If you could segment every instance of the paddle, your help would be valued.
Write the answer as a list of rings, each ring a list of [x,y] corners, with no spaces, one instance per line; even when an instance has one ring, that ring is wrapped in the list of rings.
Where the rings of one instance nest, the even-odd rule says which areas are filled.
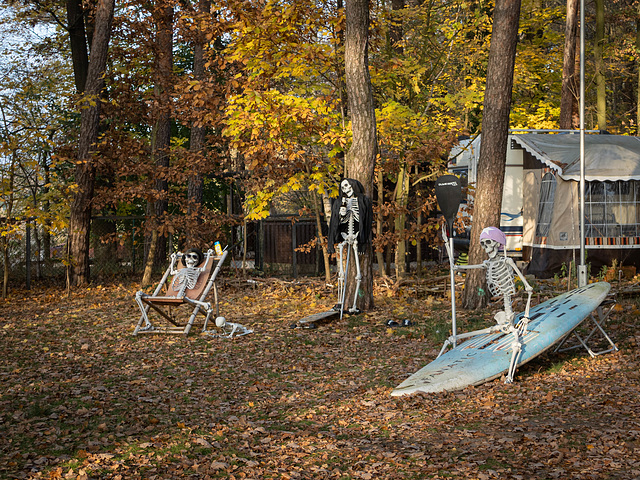
[[[462,200],[462,189],[460,179],[454,175],[443,175],[436,180],[435,191],[438,204],[447,224],[449,245],[445,245],[449,255],[452,311],[452,343],[454,348],[456,345],[456,337],[457,333],[456,320],[455,297],[455,280],[453,250],[453,224],[456,218],[459,207]],[[447,234],[442,237],[447,241]]]

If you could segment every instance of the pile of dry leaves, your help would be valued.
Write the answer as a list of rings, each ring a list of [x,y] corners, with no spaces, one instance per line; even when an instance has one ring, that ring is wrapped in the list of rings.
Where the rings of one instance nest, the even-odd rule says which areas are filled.
[[[68,299],[58,290],[22,292],[0,306],[0,478],[154,479],[177,478],[279,478],[391,479],[460,478],[632,479],[640,477],[640,376],[638,302],[633,295],[622,298],[607,327],[621,351],[591,359],[583,350],[570,355],[546,354],[520,369],[512,386],[496,381],[454,393],[390,397],[391,389],[434,358],[449,328],[449,304],[443,296],[419,289],[417,284],[395,289],[377,288],[375,311],[321,324],[315,329],[290,328],[299,317],[331,307],[336,294],[316,280],[243,282],[235,279],[220,285],[221,310],[228,319],[254,329],[253,334],[229,340],[200,335],[195,328],[190,336],[131,336],[140,314],[132,297],[138,285],[100,286],[74,291]],[[461,315],[460,329],[489,323],[490,312]],[[410,320],[410,327],[388,328],[386,320]]]

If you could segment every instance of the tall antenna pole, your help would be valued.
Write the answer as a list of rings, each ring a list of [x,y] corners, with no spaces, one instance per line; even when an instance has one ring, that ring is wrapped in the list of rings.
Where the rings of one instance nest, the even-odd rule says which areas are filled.
[[[584,223],[585,215],[585,134],[584,123],[585,101],[585,88],[584,84],[585,70],[585,24],[584,0],[580,0],[580,91],[579,100],[580,156],[580,256],[580,263],[578,269],[578,287],[586,286],[587,282],[587,267],[585,263],[585,227]]]

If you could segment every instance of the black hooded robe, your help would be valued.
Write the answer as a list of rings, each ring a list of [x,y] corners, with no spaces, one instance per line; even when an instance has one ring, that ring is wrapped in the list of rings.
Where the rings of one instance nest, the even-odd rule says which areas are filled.
[[[360,218],[356,228],[357,232],[358,250],[359,253],[364,253],[366,246],[371,243],[372,235],[372,222],[373,216],[372,203],[369,197],[364,194],[364,189],[362,185],[358,180],[352,179],[346,179],[353,189],[354,195],[357,199]],[[340,196],[332,201],[331,213],[331,217],[329,225],[328,244],[328,253],[335,253],[335,244],[343,242],[342,232],[346,233],[346,224],[341,224],[339,211],[342,205],[342,200],[345,196],[340,189]]]

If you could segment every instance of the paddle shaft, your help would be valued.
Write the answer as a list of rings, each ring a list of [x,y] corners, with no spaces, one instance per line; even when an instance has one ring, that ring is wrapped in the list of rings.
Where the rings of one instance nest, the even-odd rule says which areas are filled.
[[[451,297],[452,319],[452,344],[455,349],[456,346],[456,336],[457,334],[456,317],[455,286],[455,273],[454,268],[453,247],[454,247],[452,234],[449,238],[449,242],[450,246],[449,251],[450,275],[451,291]]]

